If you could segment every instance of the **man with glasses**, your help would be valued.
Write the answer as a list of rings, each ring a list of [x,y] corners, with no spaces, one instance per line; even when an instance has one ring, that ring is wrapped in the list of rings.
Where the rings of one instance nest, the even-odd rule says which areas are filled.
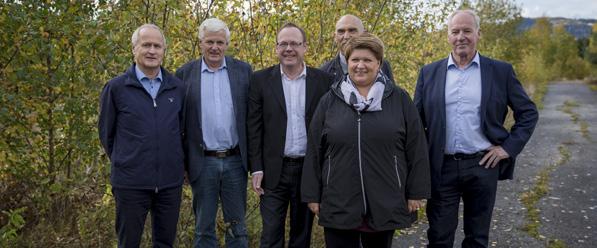
[[[329,89],[331,78],[327,73],[305,65],[304,56],[307,49],[306,36],[303,29],[292,23],[287,23],[278,31],[276,49],[279,64],[254,73],[250,80],[247,124],[248,128],[249,154],[253,189],[261,197],[260,206],[263,225],[261,240],[261,247],[284,247],[285,222],[289,205],[290,207],[290,234],[288,247],[309,247],[313,216],[306,203],[301,202],[300,185],[303,160],[306,152],[307,128],[320,97]]]
[[[349,14],[343,16],[337,21],[334,32],[334,41],[338,49],[338,53],[337,56],[321,65],[320,69],[332,75],[334,78],[333,83],[342,80],[343,76],[348,73],[348,69],[347,62],[342,50],[343,45],[353,36],[357,36],[365,32],[364,26],[362,22],[358,17]],[[390,79],[394,82],[392,71],[389,62],[384,59],[380,70]]]
[[[199,28],[200,45],[202,57],[186,64],[177,70],[176,76],[184,81],[186,87],[184,131],[185,135],[184,144],[187,161],[188,178],[193,192],[193,209],[196,220],[196,226],[194,247],[219,247],[215,231],[215,222],[219,200],[221,201],[224,219],[226,226],[225,238],[227,247],[248,247],[245,219],[247,174],[247,148],[246,131],[247,95],[249,79],[252,72],[251,65],[224,55],[230,41],[230,31],[224,22],[213,17],[204,21]]]

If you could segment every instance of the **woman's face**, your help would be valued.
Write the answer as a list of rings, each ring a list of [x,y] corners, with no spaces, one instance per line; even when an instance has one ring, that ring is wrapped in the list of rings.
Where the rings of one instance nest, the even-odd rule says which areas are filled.
[[[376,78],[380,67],[380,61],[376,59],[373,52],[368,49],[355,49],[352,53],[348,59],[348,72],[351,80],[358,86],[368,86],[372,84]]]

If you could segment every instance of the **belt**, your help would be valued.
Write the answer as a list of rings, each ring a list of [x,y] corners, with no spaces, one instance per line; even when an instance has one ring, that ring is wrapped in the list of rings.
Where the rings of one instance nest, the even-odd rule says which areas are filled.
[[[221,158],[225,158],[231,156],[236,155],[240,153],[239,147],[237,146],[231,149],[219,150],[215,151],[211,150],[206,150],[204,151],[204,155],[207,156]]]
[[[475,153],[469,154],[464,153],[446,154],[444,155],[444,159],[457,160],[466,160],[473,159],[484,156],[487,152],[488,151],[480,151]]]
[[[283,162],[296,163],[303,163],[304,161],[304,157],[294,157],[296,158],[290,157],[283,157]]]

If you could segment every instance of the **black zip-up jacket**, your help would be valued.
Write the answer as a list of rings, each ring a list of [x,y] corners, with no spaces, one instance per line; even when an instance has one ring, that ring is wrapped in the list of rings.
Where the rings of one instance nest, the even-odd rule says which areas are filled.
[[[380,231],[409,227],[416,219],[416,213],[408,213],[407,199],[425,199],[430,197],[430,180],[428,155],[425,136],[417,111],[408,94],[388,80],[384,82],[385,86],[382,102],[382,110],[374,112],[358,112],[344,101],[340,89],[340,81],[335,83],[330,91],[323,96],[314,114],[309,130],[307,154],[304,163],[301,188],[303,202],[320,203],[319,224],[325,227],[350,230],[359,227],[365,218],[370,228]]]
[[[164,188],[174,187],[182,185],[184,173],[184,155],[182,147],[182,134],[181,130],[182,110],[184,95],[184,88],[181,81],[162,68],[162,83],[154,101],[138,80],[133,65],[123,74],[111,80],[105,85],[100,98],[100,113],[98,123],[100,140],[112,164],[111,169],[111,182],[113,187],[118,188],[141,189],[149,189],[157,191]]]

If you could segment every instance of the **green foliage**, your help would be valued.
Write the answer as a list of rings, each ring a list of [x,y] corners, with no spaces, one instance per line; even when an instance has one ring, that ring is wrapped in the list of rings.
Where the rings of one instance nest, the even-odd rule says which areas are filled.
[[[14,241],[18,236],[18,232],[23,228],[25,224],[25,220],[21,214],[25,211],[25,207],[7,211],[1,211],[8,218],[7,224],[0,228],[0,245],[3,247],[8,247],[12,245]]]
[[[110,165],[98,142],[96,125],[98,108],[98,96],[104,83],[124,71],[132,62],[131,35],[135,28],[145,23],[154,23],[163,28],[167,41],[167,53],[163,65],[170,71],[200,56],[197,27],[207,17],[218,17],[228,24],[232,34],[228,54],[249,62],[255,71],[277,63],[274,48],[277,30],[284,22],[293,22],[306,29],[308,44],[306,64],[317,67],[335,55],[337,48],[333,41],[335,22],[343,14],[354,14],[361,17],[367,30],[383,39],[386,48],[385,57],[391,64],[398,84],[412,94],[420,67],[435,60],[446,57],[451,48],[446,41],[445,21],[448,14],[457,7],[460,1],[416,0],[395,1],[305,0],[232,0],[228,1],[174,0],[153,1],[141,0],[55,1],[11,0],[0,3],[0,50],[0,132],[0,221],[1,247],[110,247],[115,245],[114,222],[114,203],[109,182]],[[515,30],[520,20],[520,10],[509,0],[477,0],[463,3],[480,12],[482,36],[479,50],[483,54],[513,63],[521,80],[536,98],[544,92],[546,82],[557,77],[577,78],[587,74],[584,61],[578,59],[574,41],[561,30],[553,30],[548,20],[539,20],[534,28],[523,35]],[[194,232],[194,219],[191,207],[191,189],[185,185],[177,237],[177,247],[190,247]],[[249,189],[246,215],[251,246],[257,246],[260,233],[261,221],[258,208],[259,198]],[[594,32],[587,45],[588,60],[597,58],[597,38]],[[316,225],[313,237],[313,247],[323,245],[322,228]],[[219,237],[227,230],[220,213],[217,224]],[[150,242],[151,231],[147,227],[144,237],[144,247]]]

